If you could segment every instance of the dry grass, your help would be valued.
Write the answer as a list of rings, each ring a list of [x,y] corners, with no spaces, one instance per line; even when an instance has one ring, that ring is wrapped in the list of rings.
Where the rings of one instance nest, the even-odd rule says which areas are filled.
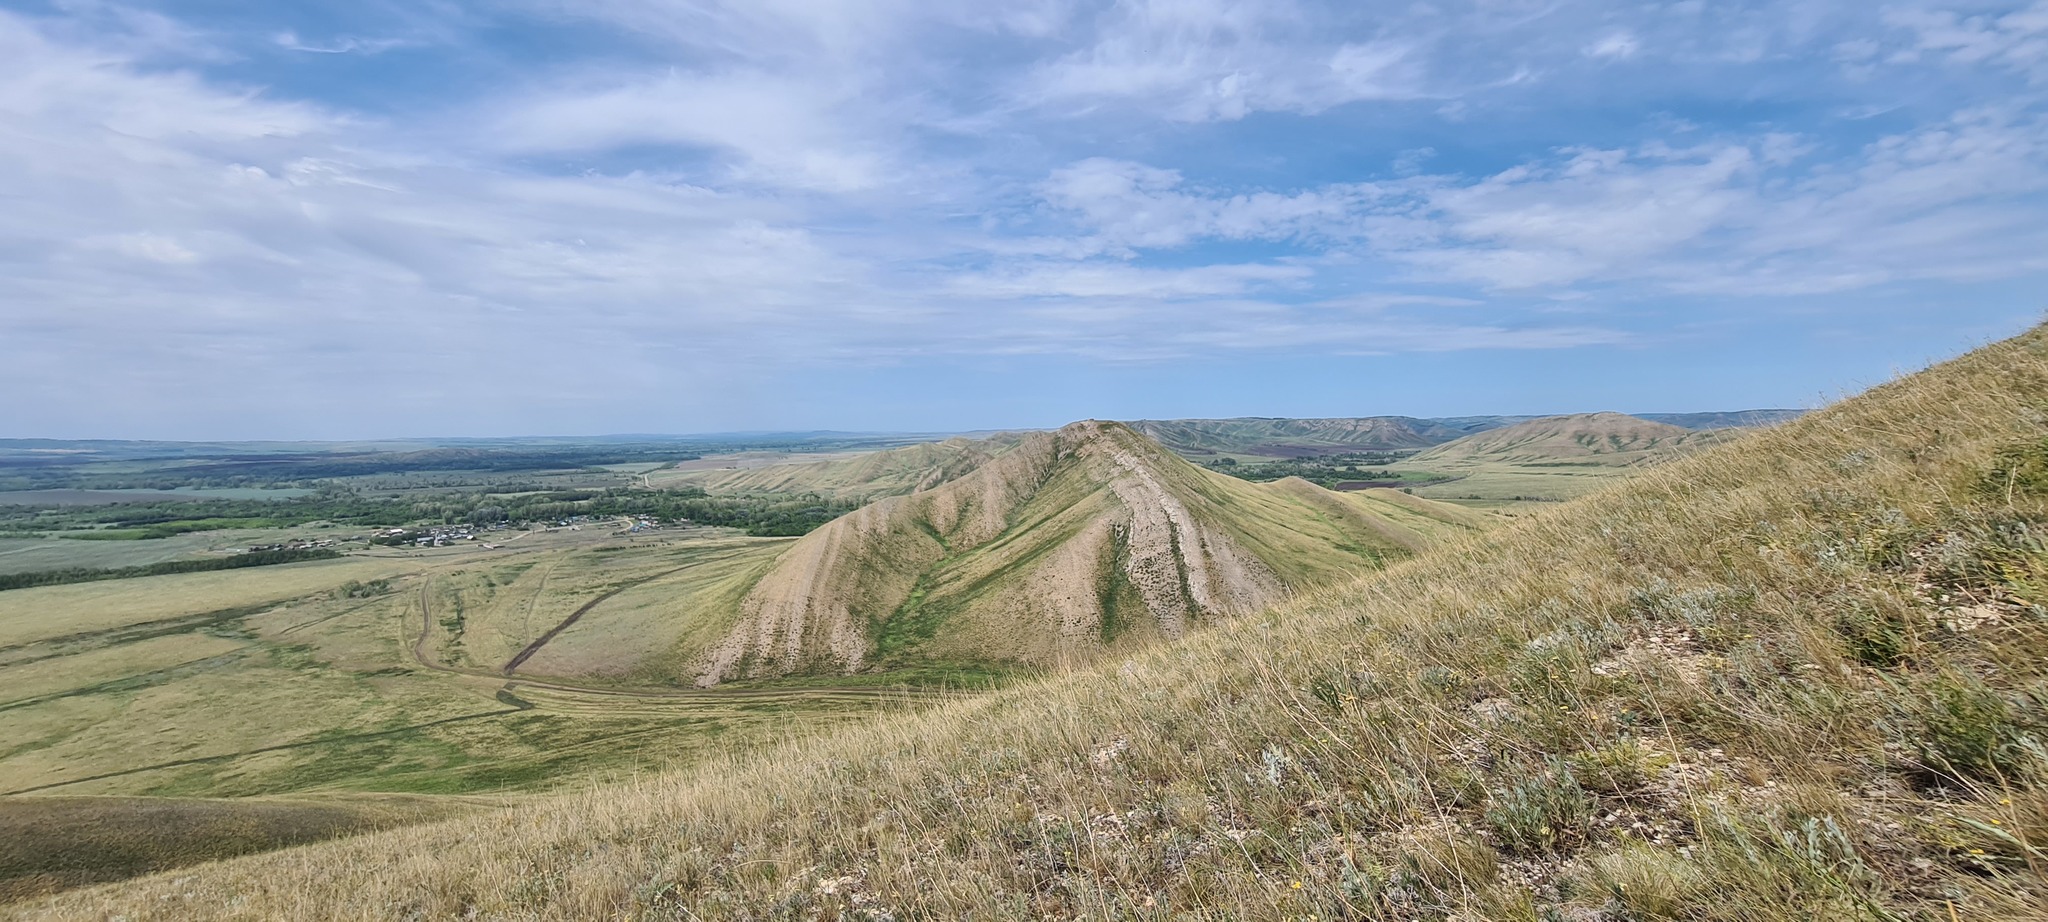
[[[1040,918],[1723,919],[2016,919],[2048,916],[2042,696],[2048,693],[2048,405],[2048,337],[2038,330],[1819,414],[1648,473],[1612,490],[1131,659],[742,760],[480,817],[274,853],[18,908],[24,918],[981,919]]]

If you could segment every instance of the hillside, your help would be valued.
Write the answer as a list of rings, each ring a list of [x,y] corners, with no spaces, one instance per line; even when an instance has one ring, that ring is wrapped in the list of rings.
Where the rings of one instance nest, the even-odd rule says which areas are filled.
[[[1129,425],[1180,454],[1198,460],[1219,455],[1280,458],[1311,457],[1351,452],[1412,451],[1437,446],[1466,436],[1541,419],[1535,416],[1487,416],[1420,418],[1393,416],[1348,418],[1281,418],[1251,417],[1215,419],[1140,420]],[[1658,414],[1642,414],[1637,418],[1695,430],[1770,426],[1798,417],[1803,410],[1761,409],[1737,411]]]
[[[2048,415],[2048,334],[2039,329],[1820,412],[1646,471],[1597,495],[1441,547],[1377,574],[1093,668],[691,771],[459,820],[205,866],[15,909],[33,919],[684,918],[1354,918],[1798,920],[1831,919],[1992,920],[2048,917],[2041,848],[2048,839],[2048,724],[2039,705],[2048,683]]]
[[[697,683],[797,673],[855,672],[961,663],[1051,665],[1085,661],[1106,648],[1131,650],[1160,638],[1178,638],[1199,621],[1261,609],[1300,589],[1407,556],[1437,536],[1478,524],[1474,514],[1423,500],[1338,495],[1299,480],[1257,486],[1196,468],[1122,424],[1090,421],[1029,435],[967,474],[913,494],[886,498],[826,525],[790,547],[741,603],[740,624],[709,653]]]
[[[1253,417],[1225,419],[1140,420],[1128,424],[1134,429],[1185,456],[1224,454],[1289,457],[1350,451],[1412,450],[1443,443],[1475,430],[1433,421],[1404,417],[1298,419]]]
[[[1020,436],[1001,434],[981,439],[959,437],[820,461],[800,461],[759,467],[686,471],[663,479],[663,485],[678,483],[696,486],[715,493],[739,493],[814,494],[845,498],[868,498],[904,494],[927,489],[962,475],[1013,446]]]
[[[1807,411],[1797,409],[1750,409],[1752,410],[1679,413],[1649,413],[1633,414],[1638,418],[1696,430],[1731,428],[1759,428],[1777,425],[1797,418]]]
[[[1546,417],[1473,434],[1437,446],[1407,460],[1415,467],[1435,467],[1481,463],[1528,465],[1580,464],[1603,466],[1627,466],[1651,462],[1726,436],[1714,431],[1701,432],[1611,412]]]

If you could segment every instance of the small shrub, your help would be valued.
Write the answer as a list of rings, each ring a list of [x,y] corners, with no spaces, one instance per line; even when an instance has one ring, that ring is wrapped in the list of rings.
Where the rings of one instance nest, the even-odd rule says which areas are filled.
[[[1906,712],[1901,719],[1907,743],[1914,749],[1923,769],[1936,775],[1961,781],[1995,781],[2019,777],[2032,765],[2030,749],[2037,748],[2007,701],[1973,677],[1950,673],[1935,677],[1904,695]]]
[[[1672,762],[1671,756],[1661,750],[1646,746],[1631,737],[1596,749],[1574,755],[1569,761],[1572,772],[1583,788],[1598,794],[1624,796],[1640,793],[1648,788],[1660,772]]]
[[[1635,843],[1597,858],[1592,863],[1591,874],[1594,884],[1616,904],[1625,909],[1630,919],[1657,920],[1678,918],[1708,886],[1707,876],[1696,866],[1672,851]]]
[[[1865,665],[1884,668],[1902,666],[1910,661],[1915,642],[1905,616],[1893,611],[1881,611],[1871,605],[1859,602],[1837,614],[1833,626],[1844,642],[1851,657]]]
[[[2048,791],[2009,789],[1999,789],[1977,804],[1959,806],[1955,812],[1930,822],[1923,834],[1960,866],[1978,872],[2025,871],[2048,864]]]
[[[1998,452],[1991,468],[1977,482],[1976,491],[1979,495],[1998,500],[2015,500],[2021,497],[2048,496],[2048,439],[2026,441],[2011,445]]]
[[[1594,802],[1565,763],[1552,761],[1545,771],[1533,774],[1508,788],[1494,790],[1485,811],[1485,820],[1504,848],[1516,854],[1529,855],[1566,851],[1582,844],[1590,824]]]
[[[1401,843],[1399,882],[1425,894],[1432,894],[1439,899],[1457,898],[1482,889],[1497,877],[1498,859],[1494,851],[1477,838],[1455,829],[1441,835],[1417,835]]]
[[[1715,899],[1729,899],[1714,918],[1788,918],[1843,919],[1886,918],[1875,895],[1878,878],[1836,820],[1828,816],[1734,815],[1716,809],[1702,819],[1702,865],[1714,868]]]

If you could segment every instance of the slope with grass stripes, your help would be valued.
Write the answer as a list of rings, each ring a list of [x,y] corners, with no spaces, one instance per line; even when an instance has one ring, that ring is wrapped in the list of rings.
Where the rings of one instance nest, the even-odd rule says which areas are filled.
[[[2048,918],[2048,749],[2048,336],[2037,330],[1799,420],[1651,470],[1600,493],[1434,549],[1386,571],[1091,668],[705,768],[462,820],[247,858],[17,908],[20,918],[838,919],[859,918],[1970,920]]]

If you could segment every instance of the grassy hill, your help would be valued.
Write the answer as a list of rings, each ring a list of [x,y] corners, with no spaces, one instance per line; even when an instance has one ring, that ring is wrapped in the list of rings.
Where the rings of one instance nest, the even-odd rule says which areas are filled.
[[[1490,418],[1455,421],[1428,420],[1399,417],[1297,419],[1256,417],[1221,419],[1141,420],[1128,424],[1134,429],[1185,456],[1232,455],[1291,457],[1354,451],[1413,450],[1443,443],[1489,425]]]
[[[965,663],[1046,666],[1085,661],[1105,649],[1131,650],[1160,638],[1177,638],[1199,621],[1263,608],[1286,594],[1407,556],[1441,534],[1472,527],[1477,516],[1424,500],[1337,495],[1301,480],[1253,485],[1194,467],[1123,424],[1091,421],[1025,437],[969,473],[915,494],[886,498],[829,524],[794,544],[742,602],[739,625],[711,651],[697,680],[705,686],[736,678],[923,668]]]
[[[1730,428],[1756,428],[1772,426],[1798,418],[1807,411],[1798,409],[1749,409],[1751,410],[1678,413],[1653,413],[1633,414],[1639,418],[1695,430]]]
[[[926,489],[963,475],[1016,444],[1019,435],[1001,434],[981,439],[959,437],[820,461],[800,461],[759,467],[687,471],[664,478],[663,484],[679,483],[693,485],[715,493],[818,494],[824,496],[869,498],[904,494]]]
[[[1251,458],[1293,458],[1364,452],[1411,451],[1426,449],[1476,434],[1542,419],[1538,417],[1494,415],[1421,419],[1397,416],[1346,418],[1276,418],[1254,417],[1215,419],[1139,420],[1129,425],[1184,456],[1199,460],[1220,456]],[[1726,412],[1647,414],[1640,418],[1687,429],[1744,428],[1773,425],[1797,417],[1803,410],[1762,409]],[[1616,414],[1579,414],[1585,416]]]
[[[1729,436],[1720,430],[1697,431],[1611,412],[1602,412],[1540,418],[1474,434],[1436,446],[1408,460],[1417,467],[1438,467],[1480,464],[1627,466],[1656,461],[1684,449]]]
[[[2048,917],[2042,850],[2048,839],[2048,543],[2048,334],[2037,330],[1818,413],[1643,472],[1600,494],[1447,544],[1387,570],[1088,669],[731,761],[492,814],[241,859],[15,908],[19,918],[229,919],[488,918],[1368,918],[1391,919],[1986,920]]]

